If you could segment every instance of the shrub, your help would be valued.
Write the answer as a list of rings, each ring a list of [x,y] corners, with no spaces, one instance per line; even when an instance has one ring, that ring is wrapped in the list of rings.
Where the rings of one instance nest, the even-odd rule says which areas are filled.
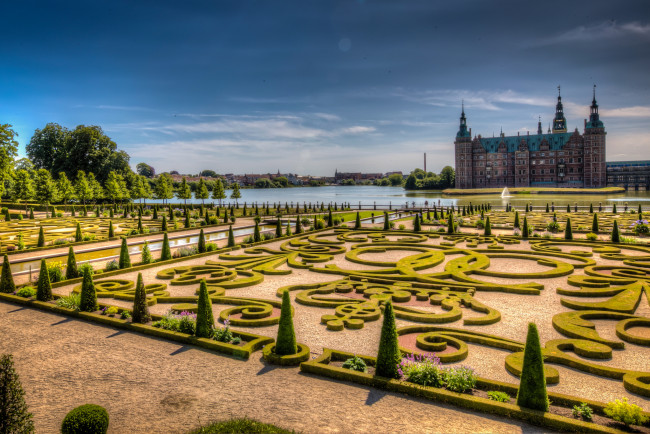
[[[50,282],[53,283],[59,282],[64,280],[62,268],[62,264],[59,262],[52,262],[47,265],[48,275],[49,273]]]
[[[259,226],[258,222],[255,222],[254,233],[253,238],[254,242],[258,242],[262,240]]]
[[[608,403],[604,410],[605,414],[614,420],[623,423],[627,426],[632,425],[641,425],[647,422],[649,418],[643,415],[643,410],[637,405],[628,403],[627,397],[621,400],[617,399],[614,401]]]
[[[484,236],[490,236],[492,235],[491,228],[490,218],[489,215],[486,219],[485,223],[484,232]]]
[[[181,257],[185,257],[197,254],[198,252],[197,247],[195,246],[190,246],[188,247],[182,247],[174,251],[173,257],[177,258]]]
[[[81,292],[79,308],[80,311],[92,312],[98,309],[97,302],[97,297],[95,287],[91,273],[86,272],[83,276],[83,281],[81,287]]]
[[[28,408],[24,398],[25,393],[20,382],[19,377],[14,368],[13,359],[11,354],[3,354],[0,358],[0,391],[3,393],[0,397],[0,433],[34,433],[34,427],[32,419],[32,414],[28,412]]]
[[[298,349],[297,346],[292,315],[289,291],[284,291],[282,298],[282,304],[278,332],[276,342],[275,353],[278,355],[289,355],[296,354]]]
[[[403,379],[409,382],[425,386],[438,387],[443,387],[445,384],[445,376],[440,364],[440,359],[434,354],[411,354],[406,357],[401,359],[397,368],[398,376]]]
[[[560,226],[557,221],[552,221],[547,224],[546,229],[547,231],[552,233],[556,233],[560,231]]]
[[[499,391],[487,391],[488,399],[499,402],[509,402],[511,398],[510,397],[507,393]]]
[[[80,294],[72,292],[66,296],[62,296],[56,300],[56,304],[61,307],[78,311],[80,306],[81,298]]]
[[[52,295],[51,284],[47,267],[46,260],[42,258],[37,285],[37,300],[42,301],[48,301],[52,299]]]
[[[118,263],[117,260],[112,260],[107,263],[105,269],[107,270],[105,271],[110,271],[119,270],[120,268]]]
[[[593,411],[592,410],[586,403],[582,403],[578,406],[579,405],[574,405],[572,411],[573,416],[576,417],[580,417],[585,420],[590,421],[592,420]]]
[[[123,310],[120,315],[120,318],[124,320],[131,318],[131,314],[126,310]]]
[[[201,427],[191,432],[191,434],[206,434],[237,433],[254,433],[277,434],[294,434],[296,431],[290,431],[271,424],[262,423],[252,419],[245,418],[241,419],[231,419],[210,424]]]
[[[196,331],[196,314],[189,312],[185,311],[181,312],[178,327],[178,332],[194,335]]]
[[[169,241],[167,232],[164,233],[162,248],[160,261],[163,261],[172,259],[172,256]],[[163,217],[163,222],[164,220],[164,215]]]
[[[596,241],[598,239],[598,235],[592,232],[586,234],[586,239],[590,241]]]
[[[348,369],[355,371],[362,372],[367,372],[367,366],[364,360],[355,355],[353,358],[350,358],[345,361],[342,366],[343,368]]]
[[[265,241],[270,240],[276,238],[276,235],[272,233],[266,233],[262,234],[262,240]]]
[[[66,279],[70,279],[75,278],[79,276],[79,271],[77,266],[75,254],[72,246],[70,246],[68,255],[66,271]]]
[[[151,317],[148,308],[146,296],[146,292],[143,281],[141,273],[138,273],[137,281],[135,291],[133,311],[133,315],[132,315],[134,323],[146,323],[150,321]]]
[[[36,293],[36,289],[31,286],[25,286],[27,287],[20,288],[16,293],[18,296],[26,298],[33,297]]]
[[[646,220],[637,220],[631,225],[636,236],[637,235],[647,235],[650,233],[650,229],[648,226],[648,221]]]
[[[197,249],[198,253],[202,253],[206,252],[206,241],[203,229],[201,229],[199,235],[197,246]]]
[[[544,373],[544,366],[539,337],[536,325],[529,322],[527,338],[524,351],[523,366],[521,376],[520,385],[517,396],[517,405],[535,410],[548,411],[549,404],[547,395],[546,384],[546,379]]]
[[[570,217],[567,217],[565,229],[565,232],[564,239],[568,240],[572,240],[573,239],[572,230],[571,220]]]
[[[118,313],[118,308],[114,306],[112,306],[105,310],[107,315],[112,317]]]
[[[453,367],[446,369],[444,374],[445,378],[444,379],[447,389],[460,393],[473,389],[476,385],[477,378],[473,369],[463,366]]]
[[[216,251],[218,248],[217,244],[213,243],[207,243],[206,246],[206,252],[209,252]]]
[[[44,231],[42,226],[40,226],[39,231],[38,239],[37,243],[37,247],[44,247],[45,245],[45,238]]]
[[[235,245],[234,233],[233,232],[232,225],[229,226],[228,236],[228,240],[227,247],[234,247]]]
[[[230,342],[235,340],[229,326],[230,326],[230,320],[226,319],[224,322],[224,328],[219,327],[215,327],[213,322],[212,333],[213,339],[220,342],[230,343]],[[236,342],[232,342],[237,344],[241,342],[241,338],[236,338],[239,340]]]
[[[62,422],[61,431],[62,434],[85,434],[89,433],[98,434],[103,434],[107,432],[109,423],[109,416],[106,410],[100,406],[92,404],[85,404],[74,409],[67,414]]]
[[[0,292],[6,293],[10,293],[15,292],[16,288],[10,266],[10,264],[7,253],[4,256],[1,275],[0,276]]]
[[[376,375],[392,378],[399,378],[398,364],[402,359],[398,344],[398,339],[392,302],[388,301],[385,306],[384,313],[384,318],[382,326],[378,353],[376,365]]]
[[[149,247],[147,241],[144,241],[141,252],[141,263],[144,264],[149,264],[154,262],[154,260]]]
[[[477,229],[481,229],[485,228],[485,221],[480,219],[476,222],[476,227]]]
[[[209,338],[211,336],[214,325],[214,320],[211,300],[208,293],[207,284],[205,279],[202,279],[200,283],[196,324],[196,336],[199,337]]]
[[[318,218],[314,220],[314,229],[324,229],[325,227],[325,221],[319,218]]]
[[[122,269],[131,267],[131,263],[130,256],[128,250],[127,241],[125,237],[123,237],[121,247],[119,261],[118,266],[119,264],[119,269]]]
[[[614,243],[620,243],[621,241],[621,237],[619,229],[617,220],[614,220],[613,228],[612,230],[611,237],[611,241]]]

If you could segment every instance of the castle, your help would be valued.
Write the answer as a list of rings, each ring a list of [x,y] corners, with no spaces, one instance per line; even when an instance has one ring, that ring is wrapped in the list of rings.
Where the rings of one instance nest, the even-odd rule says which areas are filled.
[[[594,85],[594,91],[589,120],[584,120],[584,133],[580,134],[577,127],[573,133],[568,133],[559,88],[553,127],[544,134],[539,120],[536,134],[505,136],[502,131],[499,137],[485,138],[480,135],[472,138],[471,129],[468,129],[463,105],[459,129],[455,142],[455,162],[456,188],[523,187],[576,187],[597,188],[606,186],[606,134],[603,123],[599,118]]]

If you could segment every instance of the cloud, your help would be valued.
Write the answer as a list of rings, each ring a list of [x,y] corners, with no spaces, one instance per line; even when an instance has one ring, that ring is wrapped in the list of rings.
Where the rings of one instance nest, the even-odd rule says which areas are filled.
[[[481,91],[459,90],[439,90],[409,91],[402,89],[398,89],[394,94],[394,96],[400,97],[408,101],[417,103],[442,107],[448,107],[452,106],[459,107],[463,101],[466,108],[473,108],[483,110],[498,111],[503,109],[502,104],[511,104],[537,106],[548,106],[554,104],[554,99],[520,94],[512,90],[499,91],[479,90]]]
[[[570,42],[588,42],[596,40],[613,39],[628,36],[639,36],[645,38],[650,38],[650,24],[645,24],[638,22],[631,22],[620,24],[613,20],[585,26],[580,26],[562,33],[549,37],[536,40],[532,45],[537,46],[552,45]]]
[[[342,119],[338,116],[334,114],[324,113],[313,113],[313,114],[315,117],[330,121],[338,121]]]
[[[623,107],[607,109],[608,108],[599,108],[599,113],[602,120],[606,121],[607,118],[650,118],[650,106],[631,106],[629,107]],[[563,103],[567,117],[588,118],[590,111],[590,106],[577,104],[570,102]]]
[[[357,126],[353,126],[351,127],[345,128],[341,131],[344,133],[352,134],[356,134],[372,132],[376,131],[377,130],[373,127]]]

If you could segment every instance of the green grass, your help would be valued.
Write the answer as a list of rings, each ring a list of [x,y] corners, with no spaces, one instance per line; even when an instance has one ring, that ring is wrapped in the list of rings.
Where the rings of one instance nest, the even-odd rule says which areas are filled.
[[[341,218],[346,222],[354,222],[356,218],[356,211],[352,212],[348,212],[342,213],[333,212],[333,216]],[[383,210],[372,210],[370,211],[360,211],[360,219],[368,218],[372,217],[372,212],[377,218],[383,217]]]
[[[249,433],[290,434],[296,432],[284,429],[271,424],[262,423],[252,419],[246,418],[237,418],[224,421],[218,422],[203,426],[190,432],[190,434],[204,434]]]

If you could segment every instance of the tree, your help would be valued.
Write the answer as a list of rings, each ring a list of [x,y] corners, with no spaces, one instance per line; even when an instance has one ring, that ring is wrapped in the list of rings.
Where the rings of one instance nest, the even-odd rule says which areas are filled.
[[[111,171],[108,175],[107,179],[104,185],[104,189],[106,193],[106,197],[111,200],[114,204],[118,201],[130,198],[129,193],[126,187],[126,183],[122,175],[115,171]]]
[[[64,172],[60,172],[59,177],[57,181],[57,187],[59,195],[59,198],[63,201],[64,205],[74,198],[75,192],[73,185]]]
[[[278,218],[276,224],[276,234],[275,232],[276,237],[281,237],[282,235],[282,222],[280,218]]]
[[[620,237],[620,233],[617,220],[614,220],[613,228],[612,230],[611,237],[611,241],[615,243],[619,243],[621,242]]]
[[[119,269],[122,269],[131,267],[130,255],[129,255],[126,237],[122,237],[122,241],[119,260]]]
[[[399,378],[398,365],[402,358],[398,343],[398,339],[392,302],[388,301],[385,305],[384,314],[384,318],[382,326],[378,353],[376,363],[376,375],[391,378]]]
[[[565,229],[565,239],[567,240],[571,240],[573,239],[572,230],[571,221],[570,217],[567,217],[567,219]]]
[[[394,173],[396,174],[392,174],[388,177],[388,181],[389,181],[391,186],[401,186],[404,181],[403,176],[398,173]]]
[[[417,188],[417,179],[416,177],[412,172],[408,177],[405,184],[404,188],[408,190],[412,190]]]
[[[198,337],[207,338],[211,337],[213,326],[214,328],[214,320],[211,300],[208,292],[206,280],[202,279],[200,283],[196,321],[196,328],[195,335]]]
[[[16,160],[14,164],[14,169],[15,171],[20,170],[26,170],[30,175],[33,171],[34,173],[35,168],[32,162],[27,158],[21,158],[17,160]]]
[[[46,205],[46,212],[49,212],[49,204],[57,200],[57,191],[56,186],[48,170],[44,169],[39,169],[36,174],[35,185],[35,199],[41,204]]]
[[[215,171],[211,170],[204,170],[199,173],[200,178],[201,177],[216,178],[218,177],[218,175]]]
[[[183,199],[185,203],[186,206],[187,203],[187,199],[191,199],[192,195],[191,189],[190,188],[185,177],[183,177],[180,185],[176,193],[176,197],[179,199]]]
[[[241,198],[241,195],[239,185],[238,183],[234,183],[233,187],[233,191],[230,197],[232,198],[230,199],[235,199],[237,204],[237,199]]]
[[[296,234],[300,234],[303,233],[302,227],[299,214],[296,217],[295,228],[295,232]]]
[[[361,229],[361,225],[360,214],[358,211],[356,214],[355,224],[354,229]]]
[[[228,240],[227,247],[234,247],[235,245],[234,233],[233,232],[232,225],[230,225],[229,228],[228,236]]]
[[[388,231],[390,228],[390,224],[388,212],[385,211],[384,213],[383,224],[383,230]]]
[[[49,123],[42,129],[36,129],[29,143],[26,147],[27,155],[37,169],[43,168],[50,170],[54,169],[57,171],[61,170],[64,161],[66,157],[66,142],[70,133],[68,129],[56,123]]]
[[[51,283],[47,266],[45,259],[42,258],[39,272],[39,276],[37,284],[37,288],[36,299],[39,301],[48,301],[52,299]]]
[[[203,204],[204,204],[205,198],[206,200],[209,196],[209,192],[206,184],[202,177],[200,178],[197,185],[195,193],[195,198],[197,199],[201,199]]]
[[[20,381],[19,377],[14,368],[13,359],[11,354],[3,354],[0,358],[0,433],[34,433],[34,428],[32,414],[28,412],[28,408],[24,398],[25,394]]]
[[[14,172],[14,182],[12,187],[11,196],[14,200],[18,202],[22,201],[26,202],[33,199],[35,192],[33,183],[32,178],[30,174],[27,170],[21,169]],[[25,208],[27,211],[27,202]]]
[[[143,281],[142,277],[142,273],[138,273],[137,282],[135,290],[134,303],[132,314],[132,323],[146,323],[152,320],[149,312],[148,307],[146,296],[146,290]]]
[[[259,224],[256,220],[255,223],[253,239],[254,242],[258,242],[261,241],[261,235],[260,231]]]
[[[420,214],[416,213],[413,222],[413,231],[416,232],[420,232],[421,230],[421,224],[420,220],[419,215]],[[358,218],[358,214],[357,212],[357,216]]]
[[[162,245],[161,256],[160,261],[164,261],[172,259],[171,251],[167,232],[164,232],[163,244]]]
[[[92,199],[97,200],[104,198],[104,190],[99,181],[95,178],[95,174],[92,172],[88,172],[88,183],[92,193]],[[123,178],[120,184],[120,188],[125,191],[125,187],[123,184]]]
[[[275,178],[274,177],[273,181],[276,185],[284,188],[288,187],[289,183],[287,178],[283,176],[280,176]]]
[[[5,293],[11,293],[15,292],[16,288],[11,271],[9,259],[7,254],[5,254],[2,266],[2,271],[0,277],[0,292]]]
[[[162,199],[164,204],[167,199],[171,199],[173,196],[173,183],[170,175],[166,173],[163,173],[156,178],[154,189],[154,193],[157,199]]]
[[[140,198],[140,200],[145,199],[145,204],[147,199],[152,198],[152,192],[151,187],[147,178],[143,176],[137,175],[132,175],[132,183],[130,191],[130,197],[135,200]]]
[[[484,232],[484,236],[490,236],[492,235],[491,228],[491,224],[489,215],[486,219],[485,223]]]
[[[143,162],[136,164],[136,170],[138,174],[138,175],[142,176],[146,178],[154,178],[155,176],[155,169],[151,166]]]
[[[203,229],[201,229],[199,234],[197,246],[198,253],[202,253],[206,252],[206,241]]]
[[[149,264],[154,262],[149,246],[147,241],[144,241],[144,242],[141,249],[141,263],[144,264]]]
[[[598,215],[597,213],[594,213],[592,223],[592,232],[596,234],[599,232],[599,228]]]
[[[293,322],[289,291],[283,291],[282,304],[278,332],[276,341],[275,352],[278,355],[289,355],[296,354],[298,349],[297,346]]]
[[[75,238],[75,242],[79,242],[83,241],[83,236],[80,224],[78,221],[76,225]]]
[[[528,328],[528,332],[524,352],[523,363],[519,389],[517,395],[517,405],[523,407],[546,412],[549,407],[544,370],[543,358],[539,336],[535,323],[529,323]]]
[[[80,301],[79,310],[83,312],[93,312],[98,309],[96,291],[93,279],[91,270],[88,268],[84,268],[83,275],[83,279],[81,287]]]
[[[440,174],[441,184],[442,182],[442,188],[453,188],[455,185],[455,173],[454,169],[450,166],[445,166],[442,170]]]
[[[221,180],[222,179],[217,179],[214,185],[212,193],[212,199],[215,199],[219,201],[219,205],[221,205],[221,201],[227,197],[224,190],[223,184]]]
[[[37,247],[44,247],[45,245],[45,237],[44,230],[42,226],[40,226],[39,229],[39,231],[37,243]]]
[[[86,201],[92,200],[93,196],[93,192],[88,180],[84,171],[80,170],[77,174],[74,186],[76,194],[79,200],[81,200],[84,205],[86,204]]]
[[[70,246],[67,260],[66,275],[66,279],[70,279],[77,278],[79,274],[77,266],[76,257],[72,246]]]
[[[515,211],[514,223],[513,227],[517,229],[520,229],[520,224],[518,211]]]

